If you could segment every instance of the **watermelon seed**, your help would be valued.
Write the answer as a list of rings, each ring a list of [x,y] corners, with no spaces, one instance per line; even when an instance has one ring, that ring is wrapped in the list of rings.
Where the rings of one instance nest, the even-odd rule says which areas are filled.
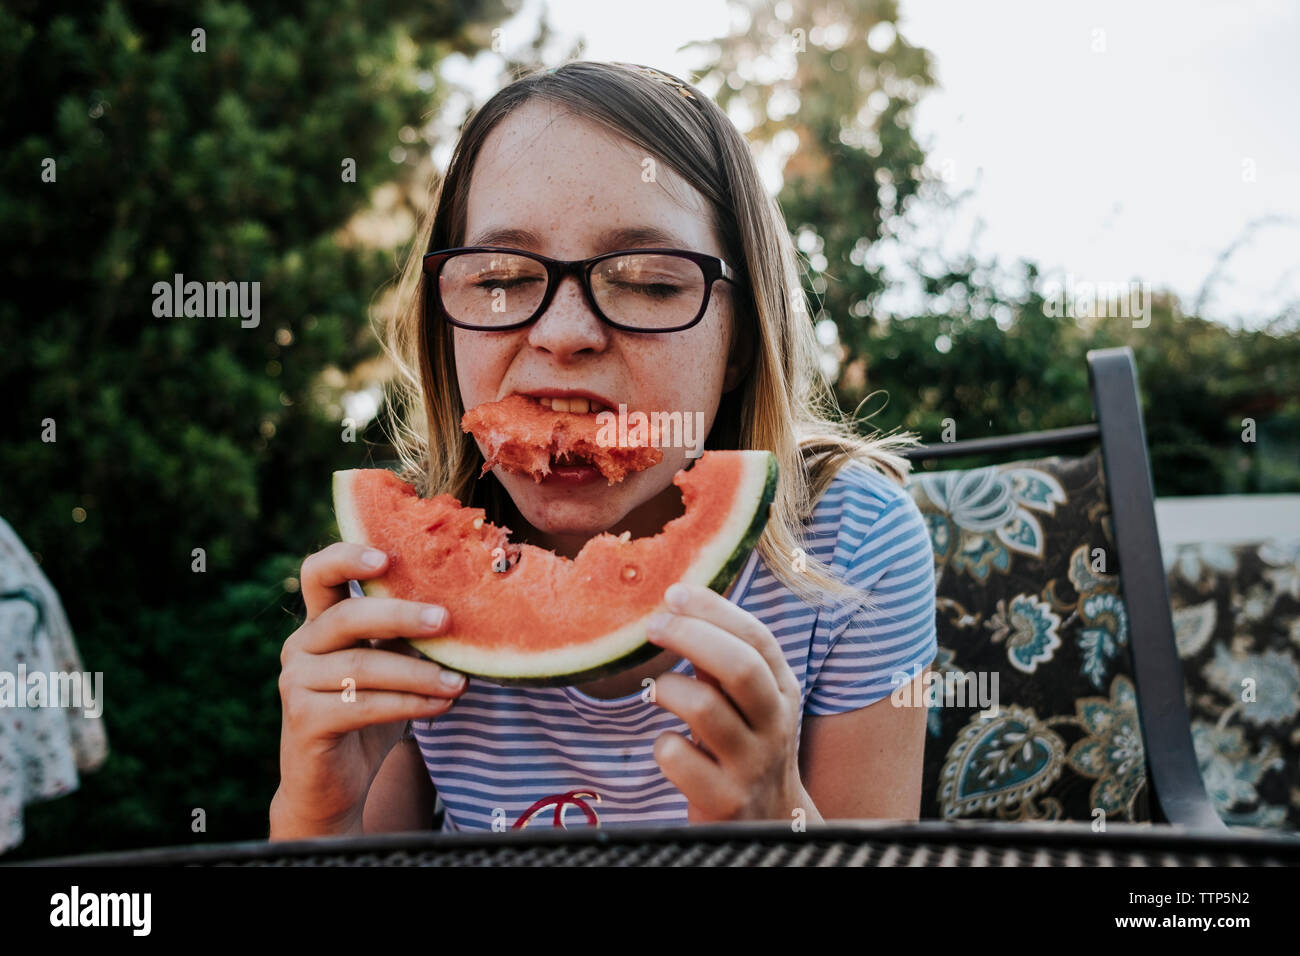
[[[639,569],[634,565],[626,565],[622,570],[621,575],[623,580],[628,583],[634,583],[639,577]]]
[[[625,544],[629,542],[631,537],[630,531],[625,531],[619,535],[619,542]]]

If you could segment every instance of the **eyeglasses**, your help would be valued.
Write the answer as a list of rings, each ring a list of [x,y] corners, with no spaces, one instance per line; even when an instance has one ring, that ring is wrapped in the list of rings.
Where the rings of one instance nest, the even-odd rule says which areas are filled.
[[[664,333],[685,330],[697,324],[707,311],[714,283],[720,279],[736,285],[736,272],[721,259],[707,254],[673,249],[645,249],[611,252],[583,260],[563,261],[520,250],[474,245],[429,253],[423,259],[424,272],[432,278],[436,304],[443,318],[456,327],[480,331],[502,331],[522,328],[539,318],[550,305],[560,281],[571,274],[578,275],[585,296],[594,313],[607,324],[624,331]]]

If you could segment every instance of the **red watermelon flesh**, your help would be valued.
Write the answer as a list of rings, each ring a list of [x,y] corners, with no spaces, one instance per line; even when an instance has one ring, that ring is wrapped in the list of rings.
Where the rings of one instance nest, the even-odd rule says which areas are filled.
[[[601,424],[597,414],[555,411],[526,396],[514,394],[502,400],[477,406],[462,417],[462,431],[473,433],[486,448],[483,475],[499,464],[508,471],[531,476],[538,483],[552,470],[552,463],[586,462],[595,466],[610,484],[623,480],[628,473],[644,470],[663,461],[663,452],[649,444],[640,445],[630,442],[625,448],[599,440]]]
[[[776,484],[776,458],[767,451],[710,451],[672,479],[681,491],[685,511],[652,537],[636,539],[605,533],[590,539],[573,560],[532,545],[510,543],[507,530],[487,523],[483,509],[464,507],[449,494],[421,500],[413,488],[383,468],[335,472],[335,510],[343,540],[379,547],[391,557],[385,576],[362,584],[367,594],[439,604],[450,611],[449,631],[437,638],[410,640],[424,655],[451,668],[503,684],[564,685],[590,680],[631,667],[658,654],[661,649],[645,641],[646,622],[662,605],[664,590],[677,581],[708,586],[722,594],[732,583],[763,530]]]

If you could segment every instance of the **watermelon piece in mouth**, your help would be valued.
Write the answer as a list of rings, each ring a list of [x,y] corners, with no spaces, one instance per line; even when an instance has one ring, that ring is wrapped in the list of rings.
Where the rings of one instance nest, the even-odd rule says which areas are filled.
[[[559,465],[592,465],[611,484],[623,481],[627,474],[647,469],[662,462],[663,453],[653,446],[632,444],[625,446],[603,444],[599,439],[600,423],[596,414],[556,411],[527,396],[513,394],[502,400],[477,406],[462,417],[462,430],[473,434],[486,448],[482,475],[499,465],[508,472],[529,476],[539,483]]]
[[[663,608],[663,592],[676,581],[706,586],[721,594],[734,582],[766,525],[777,482],[776,458],[768,451],[710,451],[674,476],[685,510],[654,536],[636,539],[605,533],[590,539],[573,560],[532,545],[511,543],[508,530],[490,524],[482,509],[465,507],[449,494],[422,500],[413,488],[383,468],[335,472],[334,509],[343,540],[378,547],[390,556],[385,576],[361,583],[366,594],[438,604],[449,609],[449,630],[436,638],[407,640],[425,656],[449,668],[505,685],[564,686],[596,679],[636,666],[663,651],[645,639],[649,619]]]

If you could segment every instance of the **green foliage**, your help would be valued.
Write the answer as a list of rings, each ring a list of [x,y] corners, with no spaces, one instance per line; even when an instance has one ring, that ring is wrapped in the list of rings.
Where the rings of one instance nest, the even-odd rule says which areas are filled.
[[[278,778],[279,703],[277,686],[280,646],[297,623],[284,607],[284,580],[297,573],[298,557],[285,556],[266,561],[245,580],[215,581],[216,593],[210,601],[149,607],[129,600],[98,625],[77,631],[89,669],[102,669],[111,755],[101,771],[83,776],[80,789],[69,797],[27,808],[28,838],[13,855],[17,858],[83,852],[93,848],[131,848],[265,837],[267,804]],[[192,831],[195,809],[203,810],[205,832]]]
[[[205,2],[194,8],[118,0],[82,8],[19,2],[0,9],[0,254],[5,276],[0,311],[3,474],[0,507],[60,590],[88,670],[103,671],[111,759],[71,797],[29,809],[26,856],[153,844],[265,837],[267,808],[278,779],[278,654],[301,609],[293,578],[303,556],[330,540],[329,474],[364,462],[365,445],[340,442],[341,425],[314,398],[314,384],[325,367],[351,368],[377,351],[367,317],[373,295],[394,274],[394,253],[338,241],[339,231],[383,183],[409,177],[417,155],[400,165],[389,154],[442,100],[434,65],[451,50],[473,53],[506,10],[500,0]],[[178,274],[197,282],[260,282],[260,323],[244,329],[239,316],[158,318],[153,286]],[[190,832],[191,810],[207,811],[207,834]],[[206,549],[207,572],[190,570],[196,547]],[[42,442],[42,422],[53,419],[58,441]],[[41,180],[46,157],[57,163],[54,183]],[[355,160],[356,182],[343,181],[344,160]],[[197,28],[205,30],[203,53],[195,50]]]
[[[889,219],[908,206],[923,182],[924,153],[911,134],[911,109],[933,83],[929,55],[896,33],[887,47],[873,36],[879,52],[866,42],[875,27],[898,21],[896,0],[871,0],[847,5],[818,2],[795,2],[791,18],[780,20],[773,4],[757,0],[736,4],[750,16],[748,28],[718,42],[719,54],[711,70],[724,80],[716,99],[727,110],[740,101],[757,120],[745,134],[755,143],[770,144],[793,133],[798,146],[786,165],[779,203],[804,252],[824,255],[831,264],[826,276],[812,276],[810,292],[823,296],[825,309],[832,315],[851,316],[853,303],[875,295],[885,287],[880,269],[849,264],[884,233]],[[770,49],[783,49],[794,65],[794,74],[771,79],[760,76],[756,65],[765,61]],[[783,100],[798,104],[794,112],[774,118],[768,105]]]

